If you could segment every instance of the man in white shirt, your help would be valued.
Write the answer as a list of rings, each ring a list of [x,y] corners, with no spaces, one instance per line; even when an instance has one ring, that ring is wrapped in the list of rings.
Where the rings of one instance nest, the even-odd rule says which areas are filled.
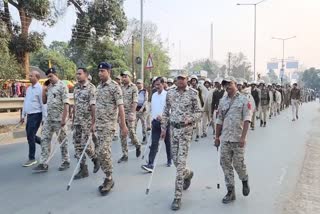
[[[29,79],[32,85],[28,87],[24,101],[23,109],[22,114],[21,123],[25,123],[25,119],[27,116],[27,121],[26,128],[27,138],[29,146],[29,156],[28,154],[29,160],[22,166],[27,167],[34,165],[38,162],[35,159],[35,155],[36,147],[35,143],[41,144],[41,140],[36,134],[40,126],[42,120],[43,114],[42,92],[42,88],[39,83],[40,75],[38,71],[32,71],[29,75]]]
[[[151,101],[151,114],[152,120],[151,139],[152,137],[149,157],[149,161],[147,165],[143,165],[142,168],[148,172],[152,172],[153,170],[154,165],[154,160],[158,151],[159,142],[161,133],[161,123],[162,115],[166,101],[167,90],[166,92],[164,89],[165,80],[161,77],[159,77],[155,80],[154,84],[157,91],[158,92],[153,93]],[[168,125],[166,133],[165,141],[167,156],[167,166],[170,167],[172,163],[170,138],[170,129]]]

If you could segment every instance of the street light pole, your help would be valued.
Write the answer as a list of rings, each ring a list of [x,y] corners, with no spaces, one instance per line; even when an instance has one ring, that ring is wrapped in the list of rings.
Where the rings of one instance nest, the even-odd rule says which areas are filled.
[[[272,39],[277,40],[281,40],[282,42],[282,49],[283,47],[282,54],[282,66],[280,76],[281,84],[282,86],[283,77],[284,73],[284,69],[285,65],[284,66],[285,50],[285,41],[295,38],[297,37],[295,36],[291,36],[293,37],[283,38],[272,37]]]
[[[257,5],[267,0],[263,0],[261,1],[260,1],[256,3],[244,3],[246,4],[237,3],[238,6],[254,6],[254,63],[253,61],[254,67],[254,80],[256,80],[256,9]]]
[[[140,19],[141,23],[140,22],[141,26],[141,66],[140,77],[144,83],[144,39],[143,22],[143,0],[141,0],[141,21]]]

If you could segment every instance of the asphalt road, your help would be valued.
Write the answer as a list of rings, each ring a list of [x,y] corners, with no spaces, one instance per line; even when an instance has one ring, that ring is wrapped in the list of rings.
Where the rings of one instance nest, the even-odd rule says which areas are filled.
[[[116,141],[113,145],[114,174],[115,186],[108,196],[103,197],[99,194],[97,188],[103,181],[104,176],[100,170],[96,175],[92,173],[92,164],[89,160],[90,177],[74,181],[70,191],[66,191],[66,187],[76,163],[76,159],[72,158],[72,166],[68,171],[62,172],[57,171],[61,160],[60,154],[56,154],[50,164],[48,173],[40,174],[33,174],[31,168],[24,168],[20,165],[27,159],[27,143],[23,142],[10,145],[0,145],[0,213],[15,214],[33,213],[38,214],[48,214],[117,213],[122,214],[131,213],[172,213],[170,206],[174,195],[175,167],[165,167],[166,159],[164,145],[162,148],[149,195],[144,194],[151,174],[145,174],[140,167],[145,162],[140,159],[135,158],[135,152],[129,153],[129,162],[122,164],[115,163],[121,155],[120,144]],[[180,213],[211,213],[264,214],[278,213],[287,194],[294,189],[303,161],[306,142],[308,138],[308,133],[311,129],[314,118],[319,115],[319,103],[313,103],[303,104],[299,121],[291,122],[291,109],[286,110],[279,116],[268,121],[266,128],[257,127],[255,131],[250,131],[248,139],[246,158],[250,181],[251,191],[250,195],[246,198],[241,195],[241,184],[236,175],[236,187],[237,201],[228,205],[221,204],[221,200],[226,192],[221,169],[217,162],[217,153],[212,144],[212,134],[198,142],[192,142],[188,163],[195,173],[190,189],[184,192]],[[70,143],[71,158],[74,153],[74,149]],[[37,147],[37,156],[39,157],[40,147]],[[219,181],[221,189],[215,188]]]

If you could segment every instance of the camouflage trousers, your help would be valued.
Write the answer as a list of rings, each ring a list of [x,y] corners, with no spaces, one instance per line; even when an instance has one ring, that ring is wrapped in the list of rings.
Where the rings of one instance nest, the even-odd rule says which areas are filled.
[[[245,150],[244,148],[240,148],[240,144],[236,142],[222,142],[221,148],[221,152],[220,163],[224,173],[225,177],[225,181],[227,188],[232,186],[233,187],[235,183],[234,179],[234,175],[233,166],[236,171],[238,175],[240,180],[243,181],[248,179],[248,177],[245,163],[244,162],[244,154]]]
[[[91,124],[89,123],[86,125],[74,125],[73,140],[74,138],[74,145],[77,158],[79,160],[80,157],[89,138],[90,132],[90,128]],[[96,158],[95,150],[94,146],[92,142],[91,141],[87,147],[86,152],[86,153],[90,159],[92,159]],[[85,164],[86,160],[86,155],[84,155],[81,161],[81,164]]]
[[[128,129],[129,138],[130,138],[133,145],[137,146],[142,145],[139,142],[137,138],[135,126],[135,121],[132,121],[126,120],[126,124]],[[121,142],[122,152],[124,156],[128,156],[128,151],[127,138],[121,135]],[[121,129],[120,132],[121,134]]]
[[[140,120],[142,127],[142,132],[143,136],[146,136],[147,132],[146,121],[146,112],[137,112],[136,115],[136,119],[135,128],[137,128],[137,124],[139,120]]]
[[[51,150],[51,143],[53,134],[55,133],[58,135],[59,130],[61,129],[61,131],[58,140],[60,143],[67,137],[66,134],[66,127],[65,125],[62,129],[61,126],[61,122],[59,121],[45,121],[42,131],[41,146],[41,152],[40,163],[45,165],[49,157]],[[68,149],[68,139],[64,144],[60,146],[62,158],[62,162],[70,162],[70,159]]]
[[[179,129],[173,128],[171,130],[171,147],[172,159],[174,164],[176,168],[175,194],[174,197],[177,199],[181,199],[182,195],[184,180],[185,177],[188,176],[191,171],[187,168],[186,163],[188,155],[190,145],[192,138],[192,136],[193,126],[189,126],[184,128]]]
[[[114,136],[115,132],[115,130],[111,130],[107,127],[101,128],[97,128],[97,141],[98,139],[96,150],[101,167],[102,171],[105,173],[106,177],[108,177],[112,176],[113,167],[112,160],[112,155],[111,150],[112,140]]]

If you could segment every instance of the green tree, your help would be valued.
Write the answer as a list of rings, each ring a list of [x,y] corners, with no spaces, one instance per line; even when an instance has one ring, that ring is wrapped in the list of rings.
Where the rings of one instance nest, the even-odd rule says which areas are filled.
[[[219,75],[217,74],[221,75],[222,73],[217,62],[212,62],[208,59],[201,59],[203,60],[198,60],[193,62],[189,62],[185,68],[183,68],[190,72],[195,71],[197,71],[204,70],[208,72],[208,78],[213,79]]]
[[[231,53],[230,56],[230,72],[228,72],[228,75],[233,76],[236,78],[243,78],[249,81],[253,78],[252,77],[251,65],[247,58],[244,54],[240,52],[241,53]],[[229,64],[229,58],[227,61],[227,64]]]
[[[122,35],[120,42],[121,47],[124,51],[126,56],[126,61],[128,66],[132,71],[132,63],[134,63],[134,70],[135,76],[140,77],[139,73],[140,75],[141,66],[145,66],[149,54],[151,54],[153,59],[153,67],[150,71],[144,68],[144,79],[147,80],[152,76],[167,76],[169,71],[170,59],[168,55],[168,51],[164,47],[161,38],[156,25],[151,22],[144,22],[144,65],[138,65],[134,62],[132,62],[132,54],[134,55],[134,59],[139,56],[140,57],[141,42],[140,23],[137,19],[130,20],[126,31]],[[132,52],[132,38],[134,38],[134,49]]]
[[[279,83],[280,80],[278,76],[274,71],[275,70],[269,70],[269,73],[268,71],[267,75],[269,78],[270,83]]]
[[[22,70],[17,61],[15,57],[10,52],[8,48],[8,44],[10,40],[10,36],[6,28],[4,22],[0,21],[0,71],[0,80],[4,80],[0,82],[0,86],[5,80],[11,79],[18,79],[22,77]]]
[[[8,32],[10,35],[10,41],[9,46],[11,51],[16,57],[18,61],[22,66],[26,76],[28,76],[29,72],[29,57],[30,53],[38,50],[42,47],[42,43],[44,35],[37,32],[30,32],[29,28],[33,20],[37,20],[43,22],[44,24],[51,25],[55,22],[51,12],[50,1],[48,0],[30,0],[26,1],[22,0],[1,0],[0,19],[4,21],[6,24]],[[17,9],[19,14],[20,24],[14,23],[9,7],[9,5]]]
[[[41,48],[37,53],[33,53],[31,56],[31,64],[38,67],[44,71],[48,70],[49,59],[50,61],[52,66],[56,68],[61,79],[66,79],[71,80],[75,79],[76,66],[74,62],[73,62],[67,57],[58,51],[50,49],[45,48]]]
[[[308,88],[320,90],[320,69],[317,69],[313,67],[304,71],[302,75],[302,80],[304,84],[304,86]]]

